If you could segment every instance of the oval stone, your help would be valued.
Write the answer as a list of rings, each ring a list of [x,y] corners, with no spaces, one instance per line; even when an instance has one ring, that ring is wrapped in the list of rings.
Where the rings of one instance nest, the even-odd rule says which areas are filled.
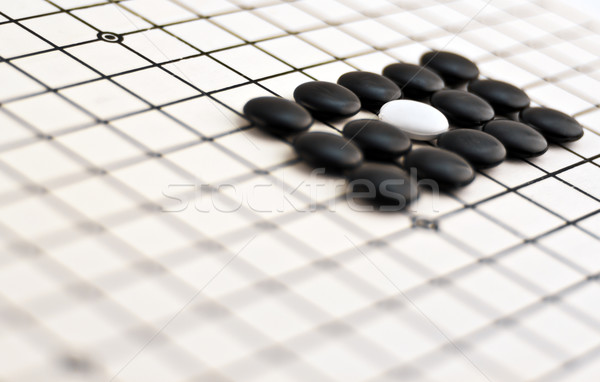
[[[395,100],[387,103],[381,108],[379,116],[381,120],[390,124],[404,131],[411,139],[420,140],[432,140],[441,134],[447,131],[449,127],[448,121],[442,113],[433,107],[424,103],[411,100]]]
[[[447,117],[451,124],[461,127],[475,128],[491,120],[495,115],[494,110],[491,105],[481,98],[465,91],[457,90],[442,90],[435,93],[431,98],[431,105],[438,109]]]
[[[398,85],[388,78],[375,73],[359,71],[345,73],[338,79],[337,83],[347,88],[357,95],[361,102],[363,108],[377,114],[382,105],[390,101],[401,98],[402,93]]]
[[[307,130],[313,123],[313,118],[307,110],[293,101],[277,97],[259,97],[250,100],[245,105],[243,109],[245,116],[256,126],[271,133],[278,135],[287,135],[301,132]]]
[[[494,80],[476,80],[469,83],[468,87],[468,91],[477,95],[487,101],[494,109],[497,114],[507,114],[517,112],[527,107],[530,103],[530,99],[524,91],[508,83]]]
[[[366,163],[361,166],[353,170],[348,173],[349,187],[352,193],[349,196],[361,198],[380,205],[387,206],[386,210],[402,210],[414,200],[418,198],[418,189],[416,183],[402,170],[397,165],[378,163]]]
[[[416,172],[418,179],[429,179],[435,181],[441,189],[458,187],[467,185],[473,181],[475,174],[473,167],[464,159],[456,153],[441,148],[429,147],[423,147],[412,151],[404,157],[403,167],[412,174],[411,170]]]
[[[340,135],[324,132],[306,132],[298,136],[294,141],[294,147],[298,155],[311,166],[318,168],[323,168],[334,171],[341,171],[356,168],[363,162],[363,155],[359,148],[353,143]]]
[[[572,117],[559,111],[552,109],[540,107],[525,108],[520,114],[520,120],[536,129],[550,141],[557,143],[570,142],[580,139],[584,133],[583,127]]]
[[[498,139],[491,135],[482,131],[470,129],[456,129],[443,134],[438,139],[437,143],[438,147],[457,153],[468,161],[476,168],[490,168],[498,165],[503,162],[506,157],[507,152],[504,146]]]
[[[315,118],[323,120],[333,120],[347,118],[356,114],[360,111],[361,105],[359,98],[353,92],[342,86],[334,83],[322,81],[315,81],[302,84],[297,87],[294,92],[294,99],[302,106],[309,110]]]
[[[411,149],[412,143],[408,135],[399,129],[392,125],[382,121],[370,119],[360,119],[351,121],[344,126],[343,135],[360,147],[366,159],[381,161],[390,161],[397,158]]]
[[[394,63],[385,67],[382,74],[397,84],[403,92],[405,98],[418,100],[426,98],[435,92],[444,88],[445,84],[440,76],[428,69],[420,66],[406,63]]]
[[[479,70],[473,62],[464,57],[451,52],[439,51],[433,51],[423,54],[420,60],[421,65],[430,69],[440,75],[448,86],[458,86],[472,80],[476,79],[479,75]]]
[[[483,131],[497,138],[504,146],[509,156],[520,158],[526,158],[539,156],[546,152],[548,148],[548,144],[545,138],[537,131],[528,125],[518,122],[509,120],[500,119],[488,122],[483,128]]]

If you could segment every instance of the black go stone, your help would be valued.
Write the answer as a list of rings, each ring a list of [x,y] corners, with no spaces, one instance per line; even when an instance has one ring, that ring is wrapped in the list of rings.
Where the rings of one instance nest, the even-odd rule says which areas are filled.
[[[325,132],[307,132],[301,134],[295,139],[293,144],[296,151],[300,158],[315,168],[323,168],[329,171],[339,172],[352,169],[361,165],[363,161],[363,155],[360,149],[354,143],[339,135]]]
[[[411,179],[406,172],[401,169],[396,165],[370,162],[372,163],[366,163],[356,169],[350,171],[347,175],[350,182],[349,187],[352,192],[352,196],[359,197],[380,206],[388,206],[381,210],[402,210],[414,200],[418,199],[418,190],[416,182]]]
[[[375,73],[359,71],[345,73],[337,81],[338,84],[347,88],[357,95],[361,102],[363,108],[374,113],[378,113],[382,105],[390,101],[401,98],[402,93],[398,85],[388,78]]]
[[[490,168],[498,165],[503,162],[507,154],[506,150],[502,143],[495,137],[482,131],[470,129],[456,129],[443,134],[438,139],[437,143],[438,147],[457,153],[468,161],[476,168]]]
[[[445,85],[443,79],[436,73],[426,68],[416,65],[405,63],[394,63],[385,67],[382,74],[397,84],[401,89],[405,98],[416,100],[421,100],[427,98],[436,91],[443,89]]]
[[[277,97],[259,97],[251,100],[246,103],[243,110],[246,117],[256,126],[273,134],[283,136],[302,132],[308,129],[313,123],[313,117],[306,109],[294,102],[289,100]]]
[[[297,87],[294,92],[294,99],[301,105],[310,111],[316,119],[327,121],[337,120],[350,117],[358,113],[361,108],[361,103],[359,98],[350,90],[340,85],[334,83],[322,81],[315,81],[302,84]]]
[[[559,111],[552,109],[540,107],[533,107],[522,110],[520,114],[520,120],[536,129],[550,141],[556,143],[561,143],[574,141],[580,139],[584,133],[583,127],[572,117]]]
[[[433,51],[424,54],[419,61],[421,65],[430,69],[440,75],[448,86],[458,86],[475,79],[479,76],[479,70],[475,63],[464,57],[451,52],[437,51]]]
[[[474,180],[475,174],[473,167],[463,158],[455,153],[444,149],[432,147],[423,147],[410,152],[404,157],[403,166],[408,172],[415,171],[418,179],[428,179],[436,182],[441,189],[445,189],[459,187],[467,185]]]
[[[381,161],[390,161],[395,159],[409,151],[413,145],[407,134],[390,124],[382,121],[371,119],[360,119],[348,122],[344,127],[343,132],[344,136],[358,145],[361,149],[366,159]]]
[[[441,90],[432,95],[431,100],[431,104],[445,115],[448,119],[450,123],[458,127],[474,128],[478,128],[483,124],[493,119],[495,115],[494,110],[491,105],[481,98],[473,94],[460,90]]]
[[[476,80],[469,83],[468,87],[468,91],[477,95],[487,101],[494,109],[496,113],[505,115],[517,112],[529,106],[531,100],[524,91],[508,83],[495,80]]]
[[[509,156],[520,158],[527,158],[539,156],[546,152],[548,148],[548,144],[545,138],[537,131],[528,125],[518,122],[510,120],[499,119],[487,123],[483,128],[483,131],[497,138],[504,146]]]

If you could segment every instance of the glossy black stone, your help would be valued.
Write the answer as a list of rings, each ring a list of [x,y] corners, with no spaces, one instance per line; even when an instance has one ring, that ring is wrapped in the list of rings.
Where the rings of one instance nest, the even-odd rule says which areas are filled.
[[[411,149],[412,145],[410,138],[404,132],[392,125],[382,121],[371,119],[360,119],[349,122],[345,125],[343,131],[343,135],[359,146],[366,158],[371,160],[386,161],[394,160]]]
[[[475,79],[479,76],[479,70],[473,62],[462,56],[450,52],[438,51],[433,51],[424,54],[420,60],[420,64],[439,74],[448,86],[457,86]]]
[[[310,165],[317,168],[324,168],[331,171],[342,171],[352,169],[361,165],[363,161],[363,155],[360,149],[354,143],[339,135],[323,132],[306,132],[298,136],[294,141],[294,148],[299,156]]]
[[[307,130],[313,123],[313,118],[307,110],[293,101],[277,97],[259,97],[251,100],[246,103],[243,110],[246,117],[256,126],[271,133],[278,135],[288,135],[301,132]]]
[[[508,83],[494,80],[476,80],[469,83],[468,87],[468,91],[477,95],[487,101],[494,109],[497,114],[508,114],[517,112],[529,106],[530,100],[527,94],[522,90]]]
[[[495,115],[494,110],[491,105],[481,98],[465,91],[457,90],[442,90],[435,93],[431,98],[431,105],[438,109],[446,116],[450,123],[456,126],[461,127],[475,128],[480,126],[486,122],[491,120]]]
[[[539,132],[527,125],[516,121],[499,119],[489,122],[483,127],[483,131],[497,138],[504,146],[509,156],[520,158],[526,158],[539,156],[546,152],[548,148],[548,144],[545,138]]]
[[[366,163],[348,173],[349,185],[353,197],[359,197],[379,205],[388,206],[387,210],[402,210],[414,200],[418,198],[418,189],[415,181],[411,180],[406,172],[402,170],[396,165],[370,162],[372,163]]]
[[[409,152],[404,158],[403,167],[412,174],[411,170],[416,172],[418,179],[427,179],[435,181],[441,189],[458,187],[467,185],[473,181],[475,174],[473,167],[464,159],[456,153],[441,148],[429,147],[423,147]]]
[[[584,133],[583,127],[572,117],[559,111],[553,109],[538,107],[524,109],[520,114],[520,120],[536,129],[550,141],[557,143],[570,142],[580,139]]]
[[[294,92],[294,99],[301,105],[310,111],[315,118],[322,120],[333,120],[351,117],[360,111],[361,103],[358,97],[350,90],[340,85],[334,83],[322,81],[314,81],[302,84],[297,87]]]
[[[456,129],[443,134],[438,139],[437,145],[441,148],[457,153],[468,161],[476,168],[488,168],[496,166],[503,162],[507,153],[505,148],[499,140],[490,134],[478,130],[470,129]]]
[[[382,74],[397,84],[401,89],[405,98],[416,100],[425,99],[435,92],[444,88],[445,84],[440,76],[428,69],[420,66],[406,63],[397,63],[388,65],[384,69]]]
[[[337,83],[349,89],[358,96],[364,109],[377,113],[384,103],[401,98],[402,93],[398,85],[388,78],[375,73],[360,71],[345,73],[338,79]]]

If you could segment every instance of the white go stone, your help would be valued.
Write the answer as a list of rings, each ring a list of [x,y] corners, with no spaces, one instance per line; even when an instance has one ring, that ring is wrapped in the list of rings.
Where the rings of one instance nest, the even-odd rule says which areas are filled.
[[[379,118],[383,121],[392,124],[406,133],[411,139],[427,141],[436,139],[441,134],[449,130],[449,123],[446,117],[439,111],[433,107],[427,104],[410,100],[395,100],[386,103],[380,108]]]

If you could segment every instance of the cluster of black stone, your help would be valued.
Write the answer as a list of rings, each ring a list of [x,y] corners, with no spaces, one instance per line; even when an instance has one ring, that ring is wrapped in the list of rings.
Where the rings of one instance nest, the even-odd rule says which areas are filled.
[[[343,74],[336,83],[314,81],[302,84],[294,90],[295,102],[277,97],[260,97],[248,101],[244,108],[245,115],[254,125],[277,136],[296,136],[293,145],[300,158],[312,166],[343,174],[354,184],[370,183],[374,192],[366,198],[378,204],[406,205],[417,196],[417,187],[406,171],[411,171],[420,179],[432,179],[443,189],[465,186],[474,180],[475,170],[499,165],[506,157],[527,158],[541,155],[547,151],[549,142],[560,143],[578,140],[583,134],[583,128],[575,119],[559,111],[541,107],[530,107],[530,99],[524,91],[508,83],[489,79],[479,79],[479,70],[473,62],[459,55],[448,52],[434,51],[422,55],[419,65],[396,63],[386,66],[382,74],[358,71]],[[376,119],[362,119],[351,121],[343,127],[343,136],[322,132],[306,132],[316,119],[327,122],[353,117],[361,108],[377,114],[384,104],[402,98],[428,103],[446,116],[452,129],[437,137],[436,145],[412,150],[412,142],[408,135],[396,126]]]

